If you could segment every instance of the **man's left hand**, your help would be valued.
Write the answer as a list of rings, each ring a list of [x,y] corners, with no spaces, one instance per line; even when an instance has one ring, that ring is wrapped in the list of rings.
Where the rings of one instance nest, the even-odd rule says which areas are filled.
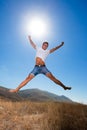
[[[64,44],[64,42],[61,42],[62,47]]]

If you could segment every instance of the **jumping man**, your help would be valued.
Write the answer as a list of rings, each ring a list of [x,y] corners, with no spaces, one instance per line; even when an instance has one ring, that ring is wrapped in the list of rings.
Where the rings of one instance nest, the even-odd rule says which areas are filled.
[[[45,64],[45,60],[49,54],[53,53],[54,51],[58,49],[64,45],[64,42],[61,42],[61,44],[57,46],[54,48],[53,48],[50,50],[47,49],[49,45],[48,42],[43,42],[42,47],[39,47],[32,41],[31,36],[28,36],[30,43],[32,46],[36,51],[35,64],[34,68],[30,73],[26,79],[15,89],[11,89],[10,92],[18,92],[19,90],[20,89],[24,86],[37,75],[39,74],[43,74],[53,81],[54,82],[59,85],[65,90],[69,90],[72,88],[70,87],[65,86],[62,82],[55,78],[52,73],[48,70]]]

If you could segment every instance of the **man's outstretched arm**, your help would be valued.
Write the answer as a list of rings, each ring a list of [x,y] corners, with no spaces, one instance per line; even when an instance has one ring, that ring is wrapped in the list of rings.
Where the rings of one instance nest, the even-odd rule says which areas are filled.
[[[57,46],[56,47],[51,49],[50,52],[51,53],[58,49],[64,45],[64,42],[61,42],[61,44]]]
[[[36,48],[36,44],[32,41],[31,36],[28,36],[28,38],[30,42],[30,43],[35,50]]]

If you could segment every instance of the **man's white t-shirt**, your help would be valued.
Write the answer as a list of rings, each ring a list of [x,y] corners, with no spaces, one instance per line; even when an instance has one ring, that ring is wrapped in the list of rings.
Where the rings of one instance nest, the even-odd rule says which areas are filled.
[[[45,60],[49,54],[50,52],[50,50],[45,50],[40,47],[36,46],[36,57],[38,57],[42,59],[44,62]]]

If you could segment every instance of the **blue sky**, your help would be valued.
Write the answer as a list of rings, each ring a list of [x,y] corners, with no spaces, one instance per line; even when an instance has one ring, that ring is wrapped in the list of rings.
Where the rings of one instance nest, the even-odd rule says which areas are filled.
[[[0,86],[3,86],[9,88],[14,88],[18,86],[26,77],[33,68],[35,63],[35,50],[30,46],[26,32],[22,29],[26,26],[25,19],[24,21],[25,16],[30,18],[31,16],[35,16],[44,17],[45,21],[49,20],[49,29],[47,29],[47,35],[43,38],[35,38],[32,36],[33,42],[34,40],[36,44],[42,45],[42,41],[47,40],[49,43],[49,49],[58,45],[61,41],[65,42],[64,46],[55,52],[49,55],[46,61],[47,68],[52,72],[55,77],[62,81],[65,85],[73,87],[71,91],[64,91],[62,88],[51,81],[43,75],[39,75],[32,80],[31,82],[26,85],[23,89],[32,88],[37,88],[51,92],[60,95],[64,95],[75,101],[77,101],[83,103],[87,103],[87,72],[86,74],[87,68],[87,50],[86,52],[87,44],[87,1],[85,0],[43,0],[0,0]]]

